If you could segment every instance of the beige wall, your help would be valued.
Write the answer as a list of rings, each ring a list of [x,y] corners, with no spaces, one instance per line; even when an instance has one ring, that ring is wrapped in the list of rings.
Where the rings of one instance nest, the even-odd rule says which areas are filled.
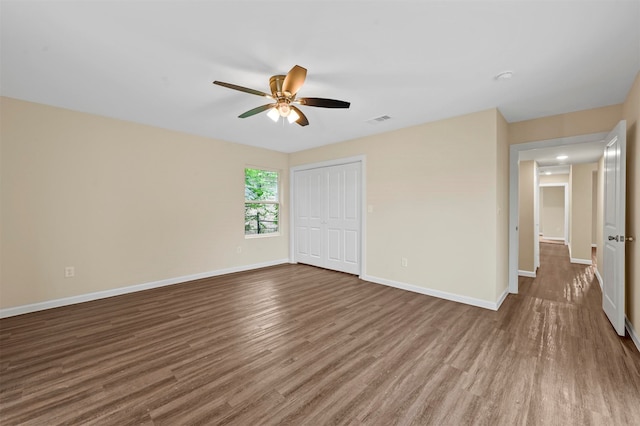
[[[497,235],[496,272],[496,293],[495,298],[496,300],[508,289],[509,235],[508,213],[509,203],[509,155],[508,132],[508,124],[500,112],[497,111],[497,191],[496,195],[497,209],[496,219]]]
[[[540,233],[546,238],[564,238],[565,226],[565,188],[562,186],[548,186],[540,188]]]
[[[519,218],[518,225],[519,239],[518,270],[530,273],[535,273],[534,242],[535,225],[534,220],[535,216],[534,203],[535,177],[535,161],[519,161],[519,198],[518,202],[519,208]]]
[[[593,171],[597,169],[597,164],[593,163],[575,164],[571,166],[570,179],[570,205],[571,205],[569,222],[571,238],[569,246],[571,259],[591,262],[592,220],[592,213]]]
[[[499,288],[506,289],[507,259],[497,259],[497,247],[504,251],[507,244],[505,230],[507,225],[506,186],[497,186],[498,174],[506,174],[507,163],[505,127],[496,109],[467,115],[291,154],[289,163],[294,166],[358,155],[366,155],[366,200],[373,210],[367,217],[366,269],[369,276],[495,303]],[[408,267],[401,267],[401,257],[408,258]]]
[[[543,175],[539,176],[539,184],[545,184],[564,183],[568,183],[569,181],[569,174],[556,174],[554,175]]]
[[[514,144],[588,134],[610,131],[621,120],[622,105],[615,105],[611,106],[540,118],[532,120],[510,123],[509,128],[509,138],[510,144]]]
[[[639,72],[623,106],[622,118],[627,121],[627,187],[626,203],[627,207],[626,234],[636,237],[636,242],[626,244],[627,285],[626,290],[626,314],[636,332],[640,334],[640,243],[637,239],[640,238],[640,175],[638,171],[640,167],[640,114],[640,72]]]
[[[7,308],[184,276],[288,258],[288,156],[284,154],[150,127],[1,97],[1,257],[0,307]],[[247,164],[281,170],[283,195],[281,235],[277,237],[245,240],[243,212],[244,190],[244,168]],[[64,278],[65,266],[75,266],[75,278]]]

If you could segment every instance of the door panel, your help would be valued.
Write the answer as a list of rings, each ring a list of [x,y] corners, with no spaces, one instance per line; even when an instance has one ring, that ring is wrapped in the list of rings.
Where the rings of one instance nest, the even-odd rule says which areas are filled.
[[[297,254],[304,256],[309,256],[309,233],[307,227],[296,227],[296,246]]]
[[[327,190],[325,194],[328,206],[327,219],[340,220],[343,208],[343,191],[344,191],[342,179],[342,172],[338,166],[336,167],[331,167],[327,169]]]
[[[603,306],[607,306],[607,305],[615,307],[617,303],[618,296],[617,289],[615,285],[603,285]],[[615,274],[616,274],[615,268],[609,267],[604,270],[603,278],[604,282],[611,283],[615,282],[616,278]],[[603,257],[605,258],[614,259],[616,254],[615,248],[610,244],[605,244],[604,252]]]
[[[618,334],[622,336],[625,334],[625,311],[625,241],[626,171],[625,167],[626,159],[626,121],[622,120],[607,137],[604,158],[604,196],[605,202],[603,220],[604,224],[603,237],[604,248],[603,253],[603,309]]]
[[[360,171],[355,169],[349,169],[345,171],[344,178],[345,178],[344,211],[344,218],[347,220],[359,220],[359,213],[358,206],[360,205],[359,178]]]
[[[321,250],[322,246],[321,237],[322,194],[321,173],[317,170],[311,170],[302,172],[296,173],[294,178],[295,190],[294,208],[295,212],[295,224],[294,229],[296,234],[294,239],[296,243],[295,252],[295,257],[297,261],[310,264],[317,266],[322,266],[321,258],[322,256]]]
[[[342,262],[342,230],[333,228],[334,229],[329,228],[327,231],[327,261],[331,263],[332,262]]]
[[[304,189],[308,192],[309,204],[309,217],[313,222],[314,225],[319,226],[322,219],[323,213],[322,195],[323,189],[322,174],[317,170],[313,170],[309,172],[307,187]]]
[[[333,207],[328,211],[327,224],[328,229],[342,231],[330,234],[329,248],[332,254],[328,259],[327,267],[344,272],[356,274],[360,273],[359,264],[359,253],[358,246],[351,248],[349,255],[351,261],[347,261],[347,245],[346,232],[356,234],[358,240],[360,235],[360,163],[349,164],[331,167],[327,169],[328,179],[328,187],[327,202]]]
[[[360,257],[361,249],[360,245],[361,231],[360,227],[362,218],[361,193],[362,182],[361,181],[361,163],[346,165],[344,172],[345,187],[343,216],[344,242],[344,246],[343,271],[356,274],[360,274],[360,265],[361,261]]]
[[[345,250],[344,261],[349,264],[354,265],[358,263],[358,252],[359,254],[358,246],[359,236],[357,232],[350,230],[346,230],[344,234],[345,236]]]
[[[321,261],[322,255],[322,230],[318,227],[309,228],[309,253],[310,261],[314,264],[318,266],[323,266]]]
[[[299,218],[308,220],[310,215],[309,212],[309,192],[306,190],[302,190],[302,188],[306,188],[309,184],[310,176],[306,175],[296,175],[296,186],[297,190],[295,195],[297,204],[296,206],[297,212]]]

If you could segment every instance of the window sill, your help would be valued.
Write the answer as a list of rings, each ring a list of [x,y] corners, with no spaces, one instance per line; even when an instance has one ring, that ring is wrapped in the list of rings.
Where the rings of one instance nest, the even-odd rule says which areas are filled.
[[[245,235],[245,239],[258,239],[265,238],[281,236],[279,232],[274,232],[276,233],[258,234],[251,234]]]

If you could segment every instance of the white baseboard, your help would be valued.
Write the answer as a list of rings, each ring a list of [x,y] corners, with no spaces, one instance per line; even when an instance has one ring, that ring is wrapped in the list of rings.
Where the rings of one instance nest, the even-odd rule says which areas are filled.
[[[536,272],[534,271],[532,271],[518,270],[518,276],[520,276],[534,278],[536,277]]]
[[[630,322],[626,316],[625,317],[625,325],[628,332],[638,351],[640,351],[640,339],[638,335]]]
[[[4,318],[48,309],[96,300],[140,291],[206,278],[238,272],[247,271],[272,266],[289,263],[289,259],[280,259],[278,260],[223,269],[162,280],[130,286],[96,292],[47,301],[21,306],[0,309],[0,318]]]
[[[591,245],[592,248],[597,248],[597,244],[594,243],[592,244]]]
[[[597,268],[595,268],[595,275],[597,279],[600,286],[601,292],[603,289],[603,280]]]
[[[548,240],[561,241],[565,241],[564,237],[550,237],[542,236],[542,238]]]
[[[363,275],[361,279],[374,283],[388,286],[421,294],[447,300],[496,311],[508,293],[508,288],[503,294],[498,302],[491,302],[483,300],[455,294],[404,283],[368,275]]]
[[[570,262],[575,264],[592,265],[592,260],[590,259],[571,258],[570,258]]]
[[[507,297],[509,293],[509,290],[507,286],[503,292],[496,303],[496,311],[499,310],[499,309],[504,301]]]

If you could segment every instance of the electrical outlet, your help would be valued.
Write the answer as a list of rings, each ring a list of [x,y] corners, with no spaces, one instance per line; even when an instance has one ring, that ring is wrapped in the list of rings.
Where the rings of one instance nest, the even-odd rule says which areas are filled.
[[[407,258],[403,257],[401,259],[401,263],[402,267],[406,267],[408,266],[408,262]]]
[[[71,266],[67,266],[64,270],[64,274],[65,278],[70,278],[75,276],[75,267]]]
[[[238,246],[236,250],[237,254],[241,254],[242,252],[242,247],[240,246]]]

